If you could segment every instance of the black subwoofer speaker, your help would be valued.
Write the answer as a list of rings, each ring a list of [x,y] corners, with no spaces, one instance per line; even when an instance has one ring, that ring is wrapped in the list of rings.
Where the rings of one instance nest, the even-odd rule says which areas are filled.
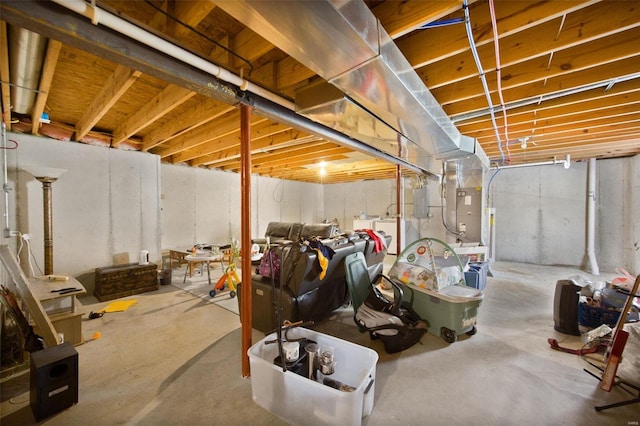
[[[34,352],[30,354],[30,404],[36,420],[39,421],[67,408],[78,402],[78,353],[68,341],[60,345]]]

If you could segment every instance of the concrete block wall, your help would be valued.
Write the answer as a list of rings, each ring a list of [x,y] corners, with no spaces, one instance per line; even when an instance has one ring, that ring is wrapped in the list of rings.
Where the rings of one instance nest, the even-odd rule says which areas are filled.
[[[75,143],[53,141],[34,136],[9,133],[9,138],[19,143],[18,149],[7,151],[9,167],[9,216],[11,229],[32,235],[31,246],[33,254],[43,269],[42,185],[21,168],[32,165],[68,169],[53,188],[54,272],[90,276],[95,268],[112,264],[113,254],[127,252],[135,262],[140,249],[150,250],[150,260],[160,263],[162,249],[188,247],[199,242],[224,243],[240,236],[240,175],[233,173],[160,163],[158,156],[132,151],[115,150]],[[493,181],[491,189],[492,204],[496,207],[496,260],[580,266],[585,250],[586,163],[574,162],[568,171],[558,165],[502,170]],[[352,229],[353,218],[363,212],[384,217],[396,214],[395,179],[321,185],[252,176],[252,237],[263,236],[269,221],[298,221],[310,223],[337,219],[342,229]],[[597,161],[596,255],[601,271],[611,271],[621,266],[633,273],[640,273],[640,156]],[[428,187],[429,218],[413,218],[412,189],[405,184],[405,217],[419,236],[450,240],[442,225],[438,182],[429,182]],[[17,238],[5,238],[0,235],[2,243],[17,249]]]
[[[625,247],[625,264],[629,265],[633,272],[640,275],[640,155],[636,155],[628,160],[630,171],[630,185],[629,183],[630,190],[629,195],[630,201],[627,208],[628,214],[626,221],[627,225],[626,229],[629,240]]]
[[[10,229],[31,235],[30,245],[34,260],[34,275],[40,275],[44,267],[42,184],[22,169],[25,165],[66,169],[66,173],[53,185],[53,213],[54,273],[69,274],[80,279],[90,294],[94,291],[94,268],[113,265],[113,254],[128,253],[131,262],[137,262],[140,249],[149,250],[150,260],[160,266],[162,249],[191,247],[195,243],[229,243],[232,237],[240,240],[240,174],[160,163],[159,156],[134,151],[116,150],[76,143],[53,141],[47,138],[10,133],[8,139],[17,141],[19,149],[8,151],[9,199]],[[322,185],[252,176],[252,236],[263,236],[269,221],[297,221],[313,223],[323,220]],[[3,238],[0,233],[1,243],[9,245],[17,253],[19,238]],[[25,247],[20,258],[26,274],[30,275]]]
[[[583,264],[586,240],[587,162],[573,162],[568,170],[559,165],[504,169],[495,176],[490,187],[490,207],[496,207],[496,260],[500,260],[548,265],[569,265],[579,267]],[[596,258],[601,271],[614,272],[616,268],[623,267],[633,274],[640,274],[640,156],[596,161]],[[327,218],[337,217],[344,229],[350,229],[353,218],[363,210],[369,214],[385,216],[387,207],[391,205],[391,213],[395,215],[395,180],[324,185],[324,203]],[[427,185],[428,192],[429,218],[412,218],[414,207],[411,187],[405,185],[405,219],[418,230],[419,237],[433,237],[452,243],[456,238],[445,230],[442,224],[440,190],[438,182],[429,181]]]
[[[586,231],[587,162],[573,162],[568,170],[556,165],[501,170],[492,183],[491,194],[496,211],[496,260],[501,260],[551,265],[557,264],[562,265],[582,266],[585,253]],[[604,272],[614,272],[616,268],[623,267],[633,274],[640,274],[640,211],[640,155],[636,157],[601,160],[596,160],[596,218],[595,251],[599,269]]]
[[[395,190],[396,186],[395,180],[364,181],[351,183],[328,184],[323,186],[323,201],[326,220],[337,219],[342,230],[353,230],[353,219],[359,217],[361,212],[370,216],[379,216],[383,218],[394,217],[397,211]]]
[[[609,255],[603,256],[604,268],[611,270],[623,266],[632,274],[640,274],[640,155],[628,158],[597,161],[599,178],[597,190],[600,197],[598,215],[601,224],[598,228],[598,234],[602,251],[606,251]]]
[[[160,207],[159,198],[160,164],[158,156],[137,152],[116,150],[76,143],[60,142],[29,135],[9,133],[8,139],[18,142],[18,148],[7,152],[8,168],[8,183],[10,187],[8,213],[11,230],[31,235],[30,243],[34,275],[41,275],[44,271],[44,237],[42,184],[22,168],[30,166],[57,168],[67,170],[52,186],[53,273],[82,277],[90,293],[93,289],[93,273],[96,267],[113,265],[113,254],[128,252],[131,262],[138,262],[140,250],[149,250],[152,262],[160,259]],[[28,265],[27,247],[23,246],[20,258],[25,273],[31,275]],[[3,238],[1,242],[18,251],[19,237]]]
[[[500,170],[494,179],[492,185],[493,206],[496,210],[496,260],[504,260],[549,265],[580,265],[585,250],[586,202],[586,163],[574,163],[569,170],[561,166],[552,165]]]
[[[189,167],[181,165],[162,164],[161,204],[162,208],[162,245],[163,249],[178,248],[186,249],[197,243],[229,244],[232,238],[241,240],[241,218],[240,175],[235,173]],[[280,221],[314,223],[322,221],[322,186],[317,184],[289,181],[256,176],[252,176],[251,185],[252,197],[251,202],[252,218],[251,228],[252,237],[263,237],[269,221]]]

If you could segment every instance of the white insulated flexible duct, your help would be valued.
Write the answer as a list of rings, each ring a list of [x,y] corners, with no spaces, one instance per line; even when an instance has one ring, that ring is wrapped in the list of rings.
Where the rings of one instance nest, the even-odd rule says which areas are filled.
[[[81,0],[52,0],[56,3],[66,8],[90,19],[94,25],[100,24],[127,36],[154,49],[169,55],[176,59],[189,64],[221,80],[239,87],[242,91],[249,91],[291,110],[295,110],[295,105],[291,102],[268,91],[212,63],[138,27],[112,14]]]

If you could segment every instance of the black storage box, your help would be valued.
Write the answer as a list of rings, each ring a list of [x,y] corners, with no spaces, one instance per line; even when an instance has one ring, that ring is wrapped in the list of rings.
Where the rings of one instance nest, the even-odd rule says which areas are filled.
[[[281,297],[279,289],[276,289],[276,306],[274,306],[273,295],[273,289],[270,284],[261,284],[254,281],[252,284],[252,328],[267,334],[277,329],[278,325],[276,318],[276,309],[280,310],[280,303]],[[284,297],[282,299],[282,316],[281,321],[288,320],[293,322],[298,319],[297,308],[293,303],[293,299],[285,292]],[[241,290],[242,284],[237,285],[237,292],[239,308],[241,308]]]

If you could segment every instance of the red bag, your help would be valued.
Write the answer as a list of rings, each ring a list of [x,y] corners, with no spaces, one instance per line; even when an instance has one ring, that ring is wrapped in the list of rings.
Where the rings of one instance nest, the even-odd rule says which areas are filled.
[[[258,270],[259,274],[263,276],[270,277],[272,276],[271,272],[273,271],[273,279],[280,279],[281,260],[279,255],[276,250],[270,249],[264,253],[261,259]]]

